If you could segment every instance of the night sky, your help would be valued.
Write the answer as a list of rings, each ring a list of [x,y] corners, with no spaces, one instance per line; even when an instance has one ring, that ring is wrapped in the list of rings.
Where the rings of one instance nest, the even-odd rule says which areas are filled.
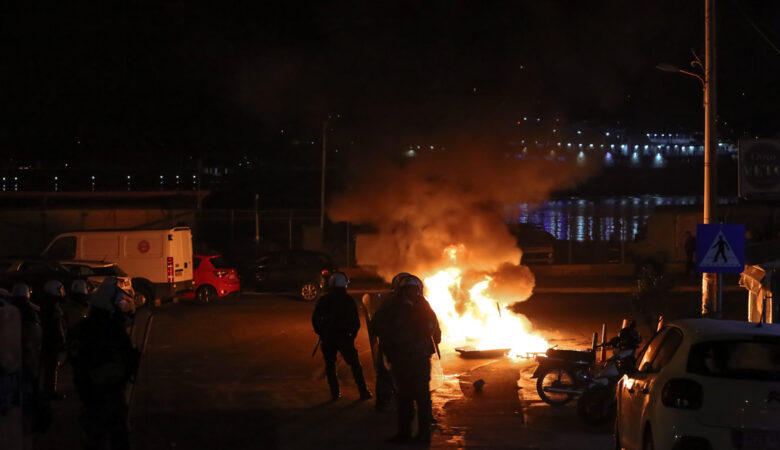
[[[446,1],[338,2],[249,2],[242,6],[215,1],[205,5],[182,1],[22,3],[3,7],[0,71],[1,135],[4,156],[35,155],[51,161],[80,156],[95,161],[121,160],[147,164],[152,157],[188,163],[190,157],[246,154],[265,159],[305,144],[317,148],[323,118],[332,117],[334,144],[358,152],[398,150],[416,142],[443,143],[457,135],[510,135],[521,116],[635,126],[640,129],[684,128],[699,130],[701,123],[701,93],[698,80],[653,69],[662,60],[690,70],[691,48],[703,53],[703,1],[543,1]],[[725,134],[776,134],[780,56],[748,22],[747,15],[776,45],[780,45],[780,9],[775,2],[755,0],[719,0],[719,115]]]

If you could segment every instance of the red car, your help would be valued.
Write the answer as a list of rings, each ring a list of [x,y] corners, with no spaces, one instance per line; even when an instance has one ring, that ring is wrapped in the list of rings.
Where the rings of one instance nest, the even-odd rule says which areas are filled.
[[[226,296],[240,291],[240,282],[236,270],[220,255],[209,255],[195,254],[193,257],[195,291],[186,295],[185,298],[195,298],[196,302],[204,304],[218,298]]]

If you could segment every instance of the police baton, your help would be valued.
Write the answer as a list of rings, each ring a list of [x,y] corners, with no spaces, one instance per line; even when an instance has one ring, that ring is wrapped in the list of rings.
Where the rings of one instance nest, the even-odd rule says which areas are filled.
[[[311,356],[314,357],[316,354],[319,347],[321,343],[321,337],[319,337],[317,342],[314,348]]]
[[[434,336],[430,336],[432,342],[439,360],[441,360],[441,356],[438,344],[436,343],[434,338],[432,337]]]

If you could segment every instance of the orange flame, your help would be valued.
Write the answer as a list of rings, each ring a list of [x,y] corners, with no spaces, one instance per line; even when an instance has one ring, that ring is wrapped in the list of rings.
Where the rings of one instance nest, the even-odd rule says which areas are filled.
[[[457,256],[466,250],[464,245],[452,245],[443,250],[451,265],[425,278],[426,297],[437,315],[442,329],[443,341],[452,346],[467,346],[482,350],[509,348],[511,357],[531,352],[544,352],[548,347],[546,340],[540,336],[529,332],[532,328],[530,322],[523,316],[507,310],[487,293],[493,280],[490,276],[484,274],[481,280],[470,286],[464,285],[462,268],[458,267]]]

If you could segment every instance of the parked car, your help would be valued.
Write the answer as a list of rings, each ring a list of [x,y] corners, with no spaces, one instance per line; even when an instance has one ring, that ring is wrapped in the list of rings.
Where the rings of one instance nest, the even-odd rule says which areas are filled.
[[[194,254],[193,259],[195,289],[194,293],[185,294],[185,298],[195,298],[198,303],[208,303],[215,299],[239,292],[241,287],[241,283],[237,272],[233,267],[223,256],[216,254],[207,255],[199,254]]]
[[[106,277],[112,276],[117,279],[117,286],[134,298],[136,308],[144,305],[147,299],[144,295],[135,293],[133,288],[131,279],[117,264],[112,262],[90,261],[59,261],[63,266],[75,274],[80,276],[86,278],[93,287],[97,287],[102,284]]]
[[[0,287],[10,291],[16,283],[23,282],[30,286],[32,293],[32,301],[37,303],[43,293],[44,284],[51,280],[59,280],[69,294],[73,281],[79,279],[86,280],[86,278],[73,273],[57,261],[47,260],[37,256],[30,257],[8,257],[0,259]],[[66,324],[69,326],[86,315],[88,304],[75,301],[68,295],[63,301],[61,306],[66,318]]]
[[[10,290],[17,282],[23,282],[29,285],[35,294],[39,292],[47,281],[55,279],[61,281],[68,292],[73,281],[77,279],[86,279],[86,278],[73,273],[57,261],[45,259],[39,256],[35,256],[23,257],[10,257],[0,258],[0,287]]]
[[[313,251],[295,250],[272,252],[244,265],[240,272],[243,286],[257,290],[284,293],[294,293],[308,301],[314,301],[321,295],[329,274],[336,270],[336,266],[325,253]]]
[[[119,264],[131,278],[135,292],[145,297],[144,302],[152,302],[156,299],[170,299],[194,290],[192,262],[192,244],[191,229],[187,227],[165,228],[167,229],[99,230],[75,231],[58,235],[49,244],[43,253],[48,258],[60,260],[87,260],[110,261]]]
[[[670,323],[652,338],[638,358],[637,371],[620,379],[617,392],[616,447],[630,449],[763,449],[780,448],[780,325],[708,319],[688,319]]]

